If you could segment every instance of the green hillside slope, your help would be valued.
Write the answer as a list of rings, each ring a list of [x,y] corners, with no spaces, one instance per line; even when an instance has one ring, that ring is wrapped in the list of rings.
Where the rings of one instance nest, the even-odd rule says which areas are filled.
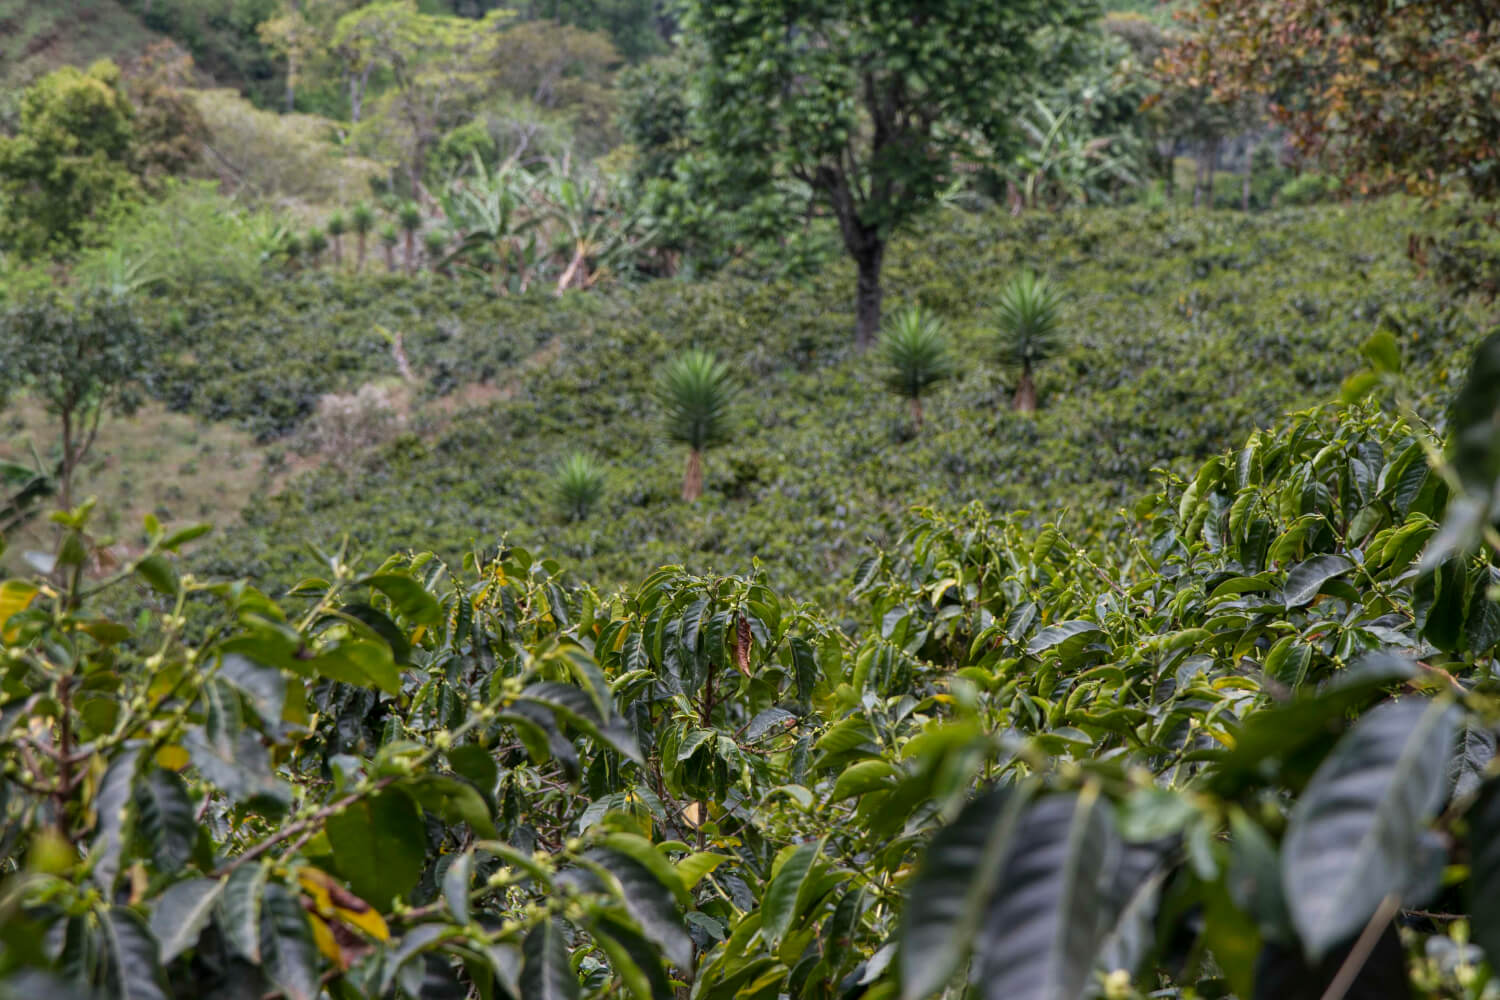
[[[1484,317],[1452,308],[1406,261],[1398,235],[1421,221],[1409,205],[1389,202],[1357,208],[1180,218],[1118,210],[1058,217],[942,216],[925,233],[898,243],[889,268],[889,305],[918,301],[944,315],[953,331],[962,375],[934,393],[923,433],[911,436],[904,407],[881,384],[878,358],[849,350],[848,276],[841,267],[806,284],[731,277],[700,284],[668,281],[595,295],[498,299],[476,287],[435,279],[354,281],[309,274],[232,295],[220,291],[173,302],[187,344],[155,389],[175,408],[239,422],[265,440],[302,435],[320,396],[396,375],[391,350],[378,327],[401,332],[417,398],[451,395],[456,418],[402,424],[376,407],[365,416],[387,422],[395,439],[352,460],[345,453],[272,499],[251,498],[248,531],[220,541],[210,569],[284,582],[313,564],[303,544],[334,545],[343,531],[371,550],[432,548],[449,556],[508,542],[552,552],[601,586],[627,582],[644,567],[679,561],[698,571],[743,571],[759,558],[779,584],[804,596],[833,598],[871,545],[890,536],[909,505],[982,502],[992,508],[1066,514],[1074,530],[1090,531],[1099,513],[1131,500],[1159,466],[1179,471],[1293,408],[1328,399],[1359,362],[1357,347],[1382,321],[1396,331],[1422,388],[1447,386]],[[743,390],[732,442],[708,455],[707,495],[695,506],[678,499],[683,450],[665,439],[650,391],[657,366],[695,343],[730,361]],[[1004,278],[1023,265],[1053,274],[1071,296],[1064,353],[1040,372],[1042,411],[1030,419],[1009,411],[1014,374],[998,364],[985,310]],[[593,519],[563,523],[550,496],[554,467],[576,449],[610,466],[610,492]]]
[[[114,0],[52,0],[42,3],[31,0],[0,0],[0,88],[14,86],[62,65],[85,65],[103,57],[122,62],[132,60],[160,36],[146,27],[136,15]]]

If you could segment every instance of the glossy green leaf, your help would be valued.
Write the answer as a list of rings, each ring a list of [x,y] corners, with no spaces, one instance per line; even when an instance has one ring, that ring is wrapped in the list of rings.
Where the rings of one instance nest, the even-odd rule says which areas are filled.
[[[998,788],[985,793],[966,806],[952,822],[940,830],[929,843],[906,890],[906,900],[901,919],[899,961],[902,1000],[918,1000],[940,993],[966,959],[1004,864],[1010,843],[1030,794],[1025,788]]]
[[[987,1000],[1027,997],[1069,999],[1080,997],[1092,973],[1107,928],[1108,902],[1106,887],[1120,855],[1120,844],[1109,822],[1108,811],[1091,790],[1078,795],[1049,795],[1030,804],[1014,833],[998,883],[974,946],[974,984]]]
[[[163,966],[170,964],[178,955],[195,946],[202,931],[212,918],[225,885],[225,881],[205,878],[195,878],[174,884],[166,890],[151,908],[149,922],[150,930],[159,943],[159,958]]]
[[[796,847],[790,854],[767,886],[762,901],[762,930],[771,946],[776,947],[798,917],[797,906],[802,894],[802,889],[822,851],[823,840],[805,842]]]
[[[137,831],[149,847],[154,864],[162,872],[171,874],[180,870],[191,857],[199,835],[194,806],[183,780],[175,773],[159,767],[151,767],[136,783],[133,792],[137,817]]]
[[[111,970],[111,996],[123,1000],[169,1000],[172,994],[160,961],[158,944],[143,920],[130,907],[110,906],[100,921],[101,943]]]
[[[578,1000],[581,993],[579,982],[569,962],[569,954],[560,924],[555,919],[546,919],[535,925],[526,936],[523,946],[523,961],[519,981],[521,993],[525,1000]]]
[[[1491,778],[1480,787],[1478,796],[1467,813],[1470,837],[1471,859],[1471,877],[1468,889],[1474,939],[1492,965],[1500,964],[1500,779]]]
[[[661,949],[671,963],[682,969],[690,969],[692,960],[692,943],[684,927],[670,883],[665,884],[645,865],[631,856],[608,848],[597,848],[586,853],[585,857],[597,864],[617,880],[622,890],[622,902],[645,936]],[[678,882],[674,871],[671,875],[672,882]]]
[[[261,912],[269,872],[264,864],[248,863],[235,868],[227,877],[217,906],[216,921],[232,952],[257,965],[262,959],[261,934]]]
[[[407,895],[416,885],[425,866],[426,834],[420,811],[410,797],[401,791],[387,790],[359,800],[329,818],[326,829],[340,873],[348,880],[355,894],[384,912],[396,897]]]
[[[320,992],[317,952],[305,914],[294,892],[274,880],[265,886],[260,929],[263,968],[271,982],[284,993],[287,1000],[316,1000]]]
[[[112,761],[104,774],[94,805],[97,816],[97,829],[90,849],[95,858],[92,873],[95,882],[107,892],[111,890],[118,873],[123,848],[128,809],[131,802],[139,751],[134,748],[126,748]]]
[[[1283,886],[1294,923],[1308,953],[1316,958],[1358,932],[1388,894],[1399,894],[1414,878],[1413,865],[1423,833],[1447,794],[1446,770],[1454,736],[1454,712],[1445,702],[1414,698],[1380,705],[1365,715],[1340,741],[1321,766],[1291,812],[1282,851]]]

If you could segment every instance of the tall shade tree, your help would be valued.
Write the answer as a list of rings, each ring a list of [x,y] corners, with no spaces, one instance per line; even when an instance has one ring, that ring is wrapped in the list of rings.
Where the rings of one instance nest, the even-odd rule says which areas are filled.
[[[99,226],[119,216],[141,192],[134,166],[135,114],[121,83],[119,68],[103,60],[84,71],[66,66],[41,78],[23,93],[19,102],[19,121],[14,136],[0,136],[0,248],[16,250],[27,256],[77,249],[90,225]]]
[[[1065,69],[1056,58],[1044,61],[1036,38],[1042,29],[1080,27],[1093,12],[1092,4],[1078,0],[926,0],[916,3],[833,0],[685,0],[684,30],[700,47],[698,108],[723,175],[742,176],[743,163],[764,164],[773,174],[805,182],[837,220],[846,250],[857,268],[855,341],[862,347],[873,343],[880,325],[883,261],[890,236],[932,204],[952,177],[955,164],[972,156],[975,138],[1003,147],[1016,107],[1044,74]]]
[[[1055,352],[1060,332],[1063,297],[1060,291],[1047,279],[1027,270],[1013,278],[1002,290],[996,309],[1002,354],[1007,362],[1020,369],[1019,381],[1013,400],[1013,409],[1029,414],[1037,409],[1037,395],[1033,374],[1036,366]]]
[[[24,301],[0,318],[0,402],[10,393],[24,390],[58,422],[57,496],[63,509],[72,509],[76,474],[93,445],[106,411],[132,412],[139,400],[138,387],[150,364],[152,352],[146,331],[126,298],[103,292],[92,292],[70,302],[53,293]]]
[[[1457,0],[1405,3],[1328,0],[1202,0],[1188,12],[1189,37],[1167,56],[1163,66],[1187,87],[1207,87],[1222,106],[1249,99],[1265,103],[1304,153],[1318,158],[1352,185],[1368,192],[1398,189],[1431,196],[1446,182],[1461,182],[1480,198],[1500,197],[1500,107],[1493,97],[1500,88],[1500,9],[1492,3]]]
[[[667,432],[671,439],[688,446],[689,451],[682,487],[683,500],[694,502],[701,496],[703,487],[703,451],[727,439],[731,407],[737,391],[728,366],[708,352],[693,348],[666,364],[659,374],[655,394],[664,412]]]
[[[460,124],[468,108],[492,90],[494,50],[501,25],[510,18],[509,10],[493,9],[478,19],[427,14],[413,0],[389,0],[361,6],[340,18],[333,30],[331,45],[367,79],[370,67],[391,85],[374,100],[361,100],[363,116],[353,131],[355,145],[368,144],[397,155],[404,161],[413,190],[421,183],[429,151],[445,130]]]
[[[884,377],[888,387],[908,400],[914,431],[920,432],[923,424],[922,396],[935,384],[952,376],[953,370],[943,325],[939,318],[918,307],[914,306],[903,310],[888,319],[883,328],[880,346],[886,368]]]

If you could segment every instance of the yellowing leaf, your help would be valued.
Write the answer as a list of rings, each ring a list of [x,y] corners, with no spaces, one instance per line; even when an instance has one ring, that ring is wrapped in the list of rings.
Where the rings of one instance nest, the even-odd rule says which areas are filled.
[[[11,617],[27,608],[38,592],[36,586],[17,580],[7,580],[0,584],[0,630],[4,627]],[[3,638],[7,643],[15,640],[16,629],[4,629]]]
[[[343,954],[330,928],[323,918],[317,914],[309,913],[308,919],[318,951],[331,961],[341,970],[346,968]]]
[[[728,856],[709,852],[699,852],[689,855],[678,862],[676,868],[685,888],[692,889],[706,875],[728,860]]]
[[[163,768],[172,771],[180,771],[188,765],[190,758],[188,751],[180,745],[172,744],[160,748],[155,755],[156,763]]]
[[[378,911],[367,902],[347,890],[336,879],[319,869],[309,866],[298,870],[298,882],[311,899],[314,913],[326,919],[336,919],[342,923],[360,930],[379,941],[386,942],[390,938],[388,926]]]

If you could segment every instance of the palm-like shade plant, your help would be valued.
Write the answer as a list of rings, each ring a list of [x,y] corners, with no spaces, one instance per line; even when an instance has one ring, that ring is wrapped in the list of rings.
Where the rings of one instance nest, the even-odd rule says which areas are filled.
[[[352,211],[350,221],[357,240],[357,271],[362,271],[365,263],[368,236],[373,231],[375,223],[375,216],[374,212],[368,203],[362,202],[355,206]]]
[[[914,430],[920,431],[923,423],[922,395],[934,384],[951,376],[953,369],[941,320],[915,305],[892,316],[882,332],[880,346],[886,366],[885,380],[888,386],[909,401]]]
[[[423,239],[425,253],[430,267],[434,271],[438,270],[447,252],[449,240],[447,234],[443,231],[434,229],[426,232]]]
[[[334,266],[339,267],[342,263],[342,238],[348,229],[348,224],[344,215],[340,212],[336,212],[327,220],[327,232],[331,242]]]
[[[296,264],[303,252],[303,241],[295,232],[287,231],[282,239],[281,250],[289,264]]]
[[[422,218],[420,207],[414,202],[406,202],[401,207],[398,214],[398,222],[404,236],[405,264],[406,270],[410,274],[415,272],[415,239],[417,231],[421,228]]]
[[[688,445],[689,451],[682,487],[683,499],[693,503],[701,496],[703,483],[702,454],[709,447],[725,440],[728,435],[730,410],[736,391],[728,366],[706,351],[694,348],[666,364],[660,371],[655,394],[664,411],[667,433],[673,440]]]
[[[303,241],[306,254],[314,265],[318,263],[321,256],[328,248],[328,239],[322,230],[315,227],[308,231]]]
[[[396,269],[395,248],[399,241],[400,237],[396,228],[393,224],[388,223],[382,227],[379,236],[381,241],[388,273],[394,273]]]
[[[584,453],[573,452],[557,466],[555,481],[556,500],[563,515],[570,520],[584,520],[605,492],[605,470]]]
[[[1035,366],[1048,358],[1056,349],[1060,332],[1063,297],[1060,291],[1046,279],[1026,270],[1014,278],[1002,290],[996,312],[1004,357],[1010,363],[1020,368],[1020,378],[1013,400],[1013,409],[1030,414],[1036,410],[1037,396],[1033,376]]]

